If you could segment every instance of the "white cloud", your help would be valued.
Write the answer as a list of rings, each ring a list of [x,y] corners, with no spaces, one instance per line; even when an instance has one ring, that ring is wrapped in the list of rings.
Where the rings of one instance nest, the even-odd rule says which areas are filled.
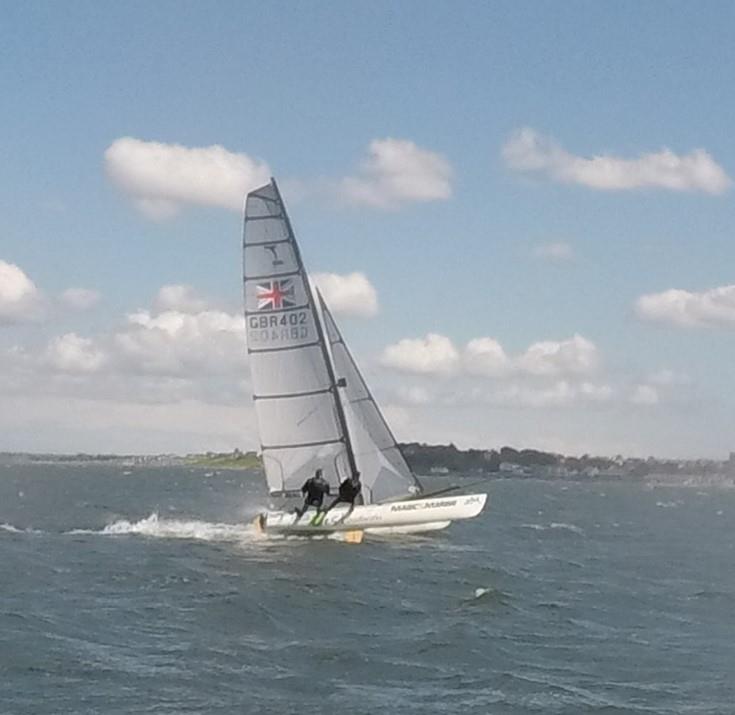
[[[557,262],[569,261],[574,258],[574,253],[570,244],[565,242],[552,242],[550,243],[542,244],[535,247],[534,252],[534,256],[541,259],[545,259]]]
[[[489,377],[499,377],[507,374],[512,368],[512,364],[500,343],[490,337],[480,337],[468,342],[463,352],[463,362],[465,370],[471,374]]]
[[[104,370],[108,382],[114,376],[124,379],[134,376],[155,378],[160,381],[170,380],[165,392],[170,393],[172,385],[180,393],[184,378],[202,382],[234,377],[241,380],[247,373],[245,325],[244,317],[238,313],[232,314],[208,305],[189,285],[166,285],[159,290],[152,310],[144,309],[128,314],[123,325],[117,329],[88,338],[69,333],[53,338],[37,357],[24,349],[13,353],[15,365],[32,371],[44,367],[62,373],[91,374]]]
[[[613,398],[614,391],[609,385],[598,385],[587,382],[575,384],[567,380],[557,380],[550,384],[543,385],[515,383],[489,396],[488,401],[511,407],[545,408],[552,407],[565,407],[582,402],[606,402]]]
[[[401,385],[397,391],[397,396],[400,403],[414,406],[419,405],[425,405],[430,403],[434,400],[429,390],[422,386],[415,385],[411,386]]]
[[[696,149],[685,155],[678,155],[666,148],[654,153],[646,153],[635,159],[627,159],[609,155],[601,155],[588,158],[571,154],[553,139],[541,135],[531,128],[524,128],[515,132],[502,148],[502,155],[508,167],[519,171],[539,174],[558,182],[578,184],[600,190],[626,190],[646,188],[660,188],[678,191],[700,191],[713,194],[721,194],[731,186],[732,180],[707,152],[701,149]]]
[[[96,373],[104,367],[108,358],[104,351],[92,339],[81,337],[74,333],[68,333],[51,339],[45,353],[45,362],[58,371],[70,373]]]
[[[157,402],[177,396],[205,399],[214,395],[219,402],[227,402],[242,391],[241,384],[247,373],[245,324],[243,315],[229,313],[209,306],[187,286],[163,286],[155,302],[171,308],[138,311],[127,315],[125,324],[116,330],[91,337],[82,337],[72,332],[51,338],[45,349],[34,351],[17,346],[11,350],[0,351],[0,361],[29,387],[35,376],[57,376],[53,389],[65,390],[62,376],[85,376],[87,383],[74,382],[74,392],[95,398],[129,398],[128,391],[138,390],[137,400]],[[104,373],[104,380],[90,381],[93,374]]]
[[[15,264],[0,260],[0,324],[22,322],[36,319],[40,316],[42,297],[40,292],[31,280],[20,267]]]
[[[242,153],[234,153],[221,146],[193,147],[121,137],[108,146],[104,156],[107,175],[115,185],[131,198],[137,209],[152,220],[161,221],[174,217],[184,205],[206,205],[241,211],[245,193],[268,182],[271,172],[266,163]],[[313,194],[334,193],[351,202],[383,209],[394,209],[405,203],[441,200],[451,197],[453,170],[448,161],[439,154],[423,148],[408,140],[385,138],[372,141],[357,173],[335,182],[328,180],[309,180],[287,179],[283,182],[288,194],[296,200]]]
[[[614,391],[611,386],[604,384],[601,385],[588,382],[583,382],[579,387],[579,392],[585,399],[593,401],[602,402],[610,400],[614,395]]]
[[[517,360],[516,364],[519,369],[534,375],[544,375],[549,376],[567,374],[585,374],[593,372],[597,368],[599,361],[599,352],[592,342],[579,335],[574,335],[571,339],[560,341],[543,341],[532,344]]]
[[[369,155],[363,162],[358,175],[345,178],[341,183],[341,192],[349,201],[384,209],[395,208],[404,203],[442,200],[451,197],[453,169],[442,155],[420,147],[408,140],[386,138],[373,140],[369,147]]]
[[[684,327],[735,327],[735,285],[728,285],[701,292],[691,292],[679,289],[672,289],[659,293],[647,294],[638,298],[635,305],[636,313],[641,319]]]
[[[123,137],[114,141],[105,152],[105,165],[108,176],[121,189],[133,199],[137,207],[150,218],[161,220],[174,216],[182,205],[191,204],[220,207],[240,212],[246,192],[269,181],[270,170],[267,164],[242,153],[233,153],[218,145],[192,148],[180,145],[139,140],[131,137]]]
[[[630,400],[633,404],[649,406],[657,404],[659,401],[659,395],[657,389],[649,385],[636,385],[630,398]]]
[[[433,333],[429,333],[425,338],[412,339],[407,338],[385,348],[380,359],[383,365],[405,372],[423,374],[448,375],[453,373],[459,368],[460,360],[460,355],[450,339],[444,336]]]
[[[206,310],[207,304],[205,300],[197,294],[195,290],[190,286],[181,284],[171,284],[162,286],[159,290],[154,302],[154,308],[157,312],[176,311],[195,314]]]
[[[411,422],[413,416],[410,411],[400,406],[387,404],[383,407],[382,411],[386,419],[391,426],[393,433],[397,434],[404,431],[411,426]],[[398,440],[402,439],[399,435]]]
[[[243,317],[216,310],[206,310],[196,313],[188,313],[176,310],[168,310],[154,314],[144,309],[127,316],[128,326],[112,337],[118,360],[123,369],[138,374],[152,374],[178,376],[235,373],[245,368],[245,326]]]
[[[360,272],[354,272],[346,275],[342,275],[331,273],[317,273],[312,275],[312,280],[317,285],[332,313],[363,317],[374,317],[378,311],[377,292],[364,274]]]
[[[60,295],[62,303],[75,310],[86,310],[90,308],[98,302],[100,298],[100,294],[94,290],[82,288],[68,288]]]
[[[463,373],[469,375],[497,378],[521,374],[545,377],[576,376],[590,374],[596,370],[600,361],[599,351],[591,341],[579,335],[560,341],[544,341],[533,343],[523,354],[510,358],[498,341],[489,337],[480,337],[469,341],[460,353],[448,337],[431,333],[424,338],[413,339],[407,338],[385,348],[381,357],[382,364],[400,371],[421,374],[453,375]]]

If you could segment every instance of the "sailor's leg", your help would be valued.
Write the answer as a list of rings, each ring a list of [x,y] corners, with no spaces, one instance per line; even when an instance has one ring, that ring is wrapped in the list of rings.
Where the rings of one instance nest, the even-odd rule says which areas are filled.
[[[345,502],[349,504],[349,507],[345,514],[340,518],[338,523],[341,523],[345,521],[347,517],[349,517],[352,512],[354,509],[355,505],[354,501],[352,502]]]
[[[267,519],[266,514],[261,512],[258,515],[253,523],[258,533],[264,533],[267,525]]]

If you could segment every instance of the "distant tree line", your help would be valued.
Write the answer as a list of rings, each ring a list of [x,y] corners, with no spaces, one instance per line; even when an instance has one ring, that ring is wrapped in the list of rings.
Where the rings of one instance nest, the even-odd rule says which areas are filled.
[[[567,457],[563,455],[531,449],[518,450],[508,446],[489,450],[474,449],[460,450],[454,444],[444,445],[430,445],[413,442],[401,444],[401,448],[411,468],[417,472],[426,472],[437,467],[443,467],[451,471],[465,472],[470,471],[492,473],[499,472],[501,464],[510,464],[522,467],[563,467],[571,471],[581,471],[594,468],[601,470],[615,466],[617,462],[608,458],[585,455],[578,457]]]

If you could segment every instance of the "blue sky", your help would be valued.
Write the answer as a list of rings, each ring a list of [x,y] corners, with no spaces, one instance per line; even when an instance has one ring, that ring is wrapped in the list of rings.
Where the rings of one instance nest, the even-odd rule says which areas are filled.
[[[735,8],[729,3],[332,3],[4,3],[0,37],[1,137],[0,198],[0,449],[118,451],[221,449],[257,446],[240,325],[240,218],[235,197],[272,172],[282,185],[307,264],[332,290],[330,304],[399,437],[488,448],[508,444],[571,452],[722,456],[734,447],[735,387],[732,365],[735,312],[733,218],[735,151],[732,139]]]

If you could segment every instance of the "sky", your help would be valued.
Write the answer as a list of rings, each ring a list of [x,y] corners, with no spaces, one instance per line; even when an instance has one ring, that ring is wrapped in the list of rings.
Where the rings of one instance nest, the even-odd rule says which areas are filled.
[[[398,439],[491,449],[506,445],[574,454],[725,458],[735,447],[735,186],[735,92],[735,7],[731,3],[293,2],[0,2],[0,450],[140,453],[256,449],[260,443],[252,405],[242,312],[241,211],[244,194],[275,176],[279,181],[307,267],[321,289]]]

